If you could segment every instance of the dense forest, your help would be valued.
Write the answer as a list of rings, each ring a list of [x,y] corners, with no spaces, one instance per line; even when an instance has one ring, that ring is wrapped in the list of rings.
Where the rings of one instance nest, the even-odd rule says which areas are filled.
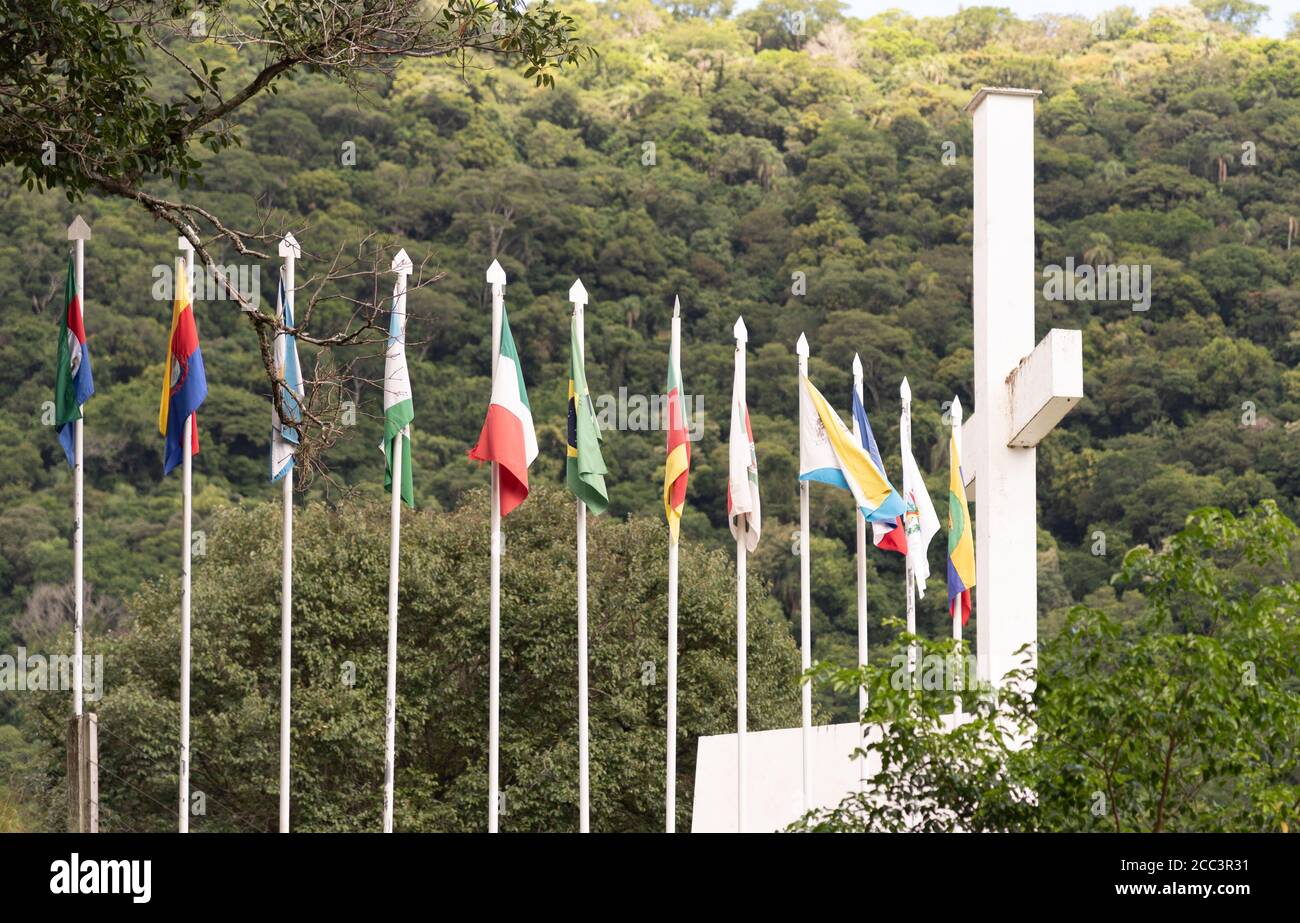
[[[1121,7],[1094,22],[1066,15],[1024,20],[984,6],[936,19],[892,11],[867,19],[847,18],[836,0],[769,0],[738,14],[642,0],[563,3],[598,54],[545,87],[511,68],[415,60],[353,89],[320,75],[300,75],[241,109],[242,145],[205,157],[203,185],[187,194],[228,222],[256,225],[266,210],[289,220],[303,246],[300,281],[375,232],[444,277],[410,293],[409,353],[415,405],[413,451],[417,508],[452,513],[488,474],[468,458],[488,401],[490,320],[483,273],[494,258],[508,273],[506,299],[539,434],[535,481],[562,483],[569,333],[567,289],[580,276],[587,290],[587,377],[595,395],[662,393],[673,299],[682,300],[684,381],[697,427],[683,537],[702,552],[728,547],[725,488],[734,319],[742,315],[749,330],[749,398],[763,493],[764,538],[749,568],[798,632],[796,338],[808,335],[811,378],[842,412],[848,408],[852,355],[863,359],[867,409],[889,473],[898,475],[898,383],[907,375],[914,393],[913,446],[934,498],[947,492],[944,411],[955,394],[971,408],[971,123],[963,108],[980,85],[1038,87],[1036,165],[1038,336],[1053,326],[1083,329],[1086,397],[1039,449],[1039,617],[1051,628],[1074,602],[1121,609],[1110,579],[1129,546],[1158,545],[1202,505],[1241,511],[1269,498],[1294,520],[1300,507],[1300,41],[1257,38],[1227,3],[1163,8],[1144,19]],[[155,269],[175,258],[176,233],[131,202],[93,197],[72,207],[59,193],[24,190],[13,171],[0,184],[0,440],[0,650],[54,648],[70,620],[71,478],[48,418],[67,245],[64,227],[80,211],[94,228],[86,250],[85,315],[97,391],[86,412],[86,567],[91,647],[159,607],[157,582],[175,576],[180,538],[180,483],[163,475],[156,412],[171,302],[157,294]],[[195,302],[209,385],[194,468],[196,527],[206,534],[236,510],[277,496],[268,479],[269,391],[251,326],[230,301]],[[847,493],[814,487],[812,548],[814,657],[851,663],[855,656],[853,516]],[[382,505],[380,354],[356,359],[354,428],[332,447],[303,502]],[[612,519],[662,516],[663,433],[629,422],[604,434]],[[1149,266],[1151,301],[1048,298],[1050,266]],[[903,607],[902,558],[873,550],[869,562],[872,657],[891,657]],[[946,634],[942,539],[930,547],[934,578],[918,609],[921,634]],[[851,715],[854,696],[821,692],[824,716]],[[14,698],[0,693],[0,722],[24,726]],[[260,266],[260,298],[274,298],[275,265]]]

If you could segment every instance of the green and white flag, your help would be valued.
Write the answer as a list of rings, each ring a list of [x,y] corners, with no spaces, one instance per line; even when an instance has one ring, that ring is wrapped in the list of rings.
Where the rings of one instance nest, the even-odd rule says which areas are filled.
[[[578,317],[576,312],[571,322],[571,356],[568,395],[566,478],[567,487],[596,515],[603,513],[608,505],[608,494],[604,476],[607,472],[600,448],[601,434],[585,376],[585,363],[578,330]]]
[[[385,455],[385,490],[392,490],[392,454],[395,441],[400,439],[401,463],[401,498],[409,507],[414,508],[412,469],[410,443],[410,426],[414,418],[412,395],[405,351],[406,307],[405,276],[400,276],[394,291],[386,355],[384,383],[384,438],[381,448]]]

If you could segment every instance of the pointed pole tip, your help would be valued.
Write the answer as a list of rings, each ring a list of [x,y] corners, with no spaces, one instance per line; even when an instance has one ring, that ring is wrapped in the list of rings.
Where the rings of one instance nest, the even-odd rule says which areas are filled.
[[[580,278],[576,278],[568,293],[568,299],[576,305],[585,306],[588,302],[588,294]]]
[[[905,375],[900,385],[900,395],[904,401],[910,402],[911,398],[911,389],[908,380]]]
[[[674,302],[673,317],[680,317],[680,301],[679,296],[675,295]]]
[[[496,259],[494,259],[488,269],[486,275],[486,281],[491,284],[496,285],[505,285],[507,280],[504,270]]]
[[[288,231],[282,238],[278,248],[278,255],[284,258],[292,257],[296,259],[301,256],[301,248],[292,231]]]
[[[801,332],[796,345],[796,353],[800,356],[808,357],[809,353],[809,349],[807,340],[805,334]]]
[[[859,378],[863,377],[863,368],[859,354],[855,352],[852,363],[852,370],[854,377]]]
[[[743,320],[743,316],[739,315],[733,328],[733,334],[736,340],[743,343],[748,341],[747,330]]]
[[[395,254],[391,264],[391,271],[399,274],[408,275],[412,273],[413,269],[412,262],[404,247]]]
[[[69,240],[83,240],[90,239],[91,235],[91,229],[89,225],[79,213],[69,225],[67,235]]]

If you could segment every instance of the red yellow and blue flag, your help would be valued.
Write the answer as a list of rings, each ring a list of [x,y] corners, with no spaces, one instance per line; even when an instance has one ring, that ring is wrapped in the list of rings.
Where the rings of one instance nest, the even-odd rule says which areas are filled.
[[[169,473],[182,462],[184,430],[188,419],[193,455],[199,452],[196,412],[206,398],[207,390],[205,371],[188,286],[188,268],[183,260],[178,262],[176,290],[160,406],[159,421],[160,433],[165,436],[164,475]]]
[[[666,460],[663,491],[665,512],[673,542],[678,538],[680,521],[684,510],[690,464],[690,442],[686,424],[685,409],[680,360],[679,304],[675,304],[667,381],[667,419]]]
[[[84,328],[80,294],[77,288],[74,261],[70,255],[68,262],[63,314],[61,325],[56,366],[55,421],[58,437],[70,466],[75,464],[75,421],[82,416],[82,406],[94,392],[92,373]]]

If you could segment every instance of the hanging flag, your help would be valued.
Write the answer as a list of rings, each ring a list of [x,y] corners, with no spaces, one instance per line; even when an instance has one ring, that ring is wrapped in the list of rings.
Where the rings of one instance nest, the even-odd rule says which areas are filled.
[[[873,544],[880,548],[897,552],[903,555],[907,555],[907,535],[904,528],[902,514],[891,522],[872,520],[873,536]],[[856,388],[852,388],[852,414],[860,432],[862,447],[866,449],[880,473],[885,476],[885,467],[880,453],[863,404]]]
[[[500,501],[501,515],[506,516],[528,496],[528,468],[537,455],[538,450],[531,412],[517,349],[511,333],[504,306],[502,312],[500,350],[497,361],[491,402],[477,443],[469,452],[469,457],[484,462],[496,461],[500,467]]]
[[[907,535],[906,542],[906,553],[911,566],[918,597],[923,597],[930,570],[927,553],[930,541],[940,528],[940,523],[920,471],[909,448],[903,455],[903,495],[906,508],[903,519]]]
[[[739,537],[742,519],[747,520],[745,524],[745,543],[748,551],[754,551],[758,543],[761,530],[761,512],[755,444],[745,395],[746,391],[745,370],[741,353],[744,349],[744,341],[737,341],[737,358],[734,371],[729,443],[729,475],[727,489],[728,519],[733,537]]]
[[[276,335],[274,343],[275,366],[279,381],[278,387],[285,415],[283,420],[273,401],[272,412],[272,431],[270,457],[270,476],[272,482],[277,482],[293,469],[299,438],[298,432],[293,426],[286,426],[284,422],[297,423],[301,421],[301,400],[304,394],[295,335],[287,332]],[[280,276],[277,294],[277,316],[287,328],[295,327],[293,305],[287,300],[283,274]]]
[[[576,311],[571,321],[571,357],[568,390],[568,407],[566,469],[566,485],[596,515],[603,513],[608,505],[608,495],[604,477],[607,471],[600,449],[601,434],[585,376],[585,363],[578,330],[579,317]]]
[[[206,377],[193,310],[188,291],[188,267],[183,260],[176,281],[176,291],[160,405],[159,428],[165,439],[164,476],[182,463],[184,430],[187,418],[190,422],[191,453],[198,454],[197,411],[207,396]]]
[[[971,610],[971,590],[975,585],[974,544],[955,433],[950,439],[950,467],[947,580],[950,617],[956,617],[959,610],[963,627],[968,622]]]
[[[385,491],[392,491],[392,461],[396,442],[400,437],[401,465],[400,496],[409,508],[414,508],[410,436],[410,426],[414,418],[412,393],[405,351],[406,310],[405,275],[399,275],[394,291],[385,359],[384,396],[385,431],[381,448],[385,456]]]
[[[82,406],[94,392],[91,364],[87,350],[80,297],[77,290],[74,260],[70,254],[68,262],[63,314],[61,319],[56,366],[55,421],[59,439],[69,465],[75,465],[75,421],[82,416]]]
[[[869,522],[892,522],[905,511],[903,501],[880,469],[820,393],[806,376],[801,379],[800,400],[800,480],[816,480],[851,491],[858,507]]]
[[[671,341],[667,385],[667,422],[666,459],[664,483],[664,506],[672,540],[677,540],[680,522],[684,509],[690,463],[690,451],[689,438],[685,422],[685,409],[680,366],[680,330],[678,317],[675,313],[673,337]]]

